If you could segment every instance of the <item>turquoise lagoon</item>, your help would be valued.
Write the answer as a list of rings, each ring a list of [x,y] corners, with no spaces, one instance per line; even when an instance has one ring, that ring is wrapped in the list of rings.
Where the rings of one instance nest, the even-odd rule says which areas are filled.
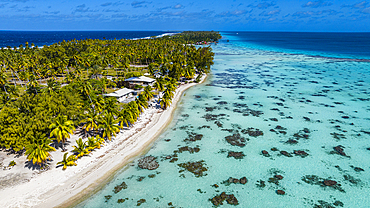
[[[234,195],[239,203],[238,207],[370,207],[370,179],[370,129],[370,63],[310,56],[311,52],[299,54],[285,53],[250,46],[242,38],[227,34],[227,39],[212,47],[215,53],[215,63],[206,82],[187,90],[177,108],[174,118],[167,131],[162,134],[145,155],[156,156],[160,168],[153,170],[144,170],[137,167],[139,157],[116,175],[113,180],[97,193],[77,207],[214,207],[210,199],[223,192]],[[189,162],[203,165],[205,171],[192,173],[181,165]],[[247,183],[227,183],[230,177],[239,179],[243,177],[247,177]],[[231,152],[240,152],[245,157],[233,157]],[[219,207],[234,207],[225,201]],[[277,194],[277,190],[285,191],[284,195]]]

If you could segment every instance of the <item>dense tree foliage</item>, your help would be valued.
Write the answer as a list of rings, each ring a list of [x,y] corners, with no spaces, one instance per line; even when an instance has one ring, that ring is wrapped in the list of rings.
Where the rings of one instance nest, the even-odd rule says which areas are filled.
[[[152,87],[145,87],[142,93],[133,101],[126,104],[117,104],[116,100],[102,96],[110,88],[123,86],[123,79],[143,74],[143,70],[136,66],[144,66],[152,76],[158,76],[154,88],[159,95],[161,105],[165,110],[170,104],[180,78],[191,79],[197,74],[208,73],[213,62],[213,53],[210,47],[201,47],[187,44],[202,41],[217,41],[220,37],[219,33],[213,32],[185,32],[174,36],[159,38],[135,40],[106,40],[92,39],[64,41],[40,48],[26,43],[24,47],[4,48],[0,49],[0,147],[20,153],[26,152],[30,160],[38,164],[43,164],[51,155],[47,152],[55,150],[48,146],[53,138],[56,148],[59,142],[63,145],[76,128],[82,130],[88,135],[92,136],[86,141],[79,140],[75,148],[76,155],[81,156],[103,145],[104,139],[110,139],[118,133],[120,129],[133,125],[143,110],[148,107],[148,103],[155,96]],[[74,158],[65,156],[60,164],[64,166],[74,165]],[[115,78],[111,80],[107,79],[108,75]]]
[[[220,38],[221,40],[221,36],[218,32],[210,31],[203,31],[199,32],[189,31],[184,31],[184,32],[177,34],[171,37],[172,38],[181,39],[179,40],[184,40],[188,43],[195,43],[204,41],[207,42],[217,42]]]

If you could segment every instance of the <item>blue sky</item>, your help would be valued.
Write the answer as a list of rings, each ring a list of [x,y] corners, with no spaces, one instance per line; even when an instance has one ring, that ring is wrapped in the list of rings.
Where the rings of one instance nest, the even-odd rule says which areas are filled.
[[[370,0],[361,1],[353,0],[278,0],[274,1],[264,0],[233,0],[229,1],[207,0],[183,0],[179,1],[169,0],[124,0],[118,1],[110,0],[0,0],[0,30],[207,30],[230,31],[327,31],[370,32]]]

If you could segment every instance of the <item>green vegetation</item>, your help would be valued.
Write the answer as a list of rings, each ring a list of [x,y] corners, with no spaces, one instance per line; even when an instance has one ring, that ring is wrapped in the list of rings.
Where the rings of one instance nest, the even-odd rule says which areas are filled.
[[[16,165],[16,163],[13,159],[9,164],[8,167],[12,167]]]
[[[65,151],[64,146],[70,136],[76,129],[90,136],[87,141],[77,140],[74,153],[78,157],[64,155],[64,159],[57,164],[63,165],[63,169],[70,165],[75,165],[75,160],[96,148],[100,148],[106,139],[111,140],[122,128],[129,127],[134,124],[142,111],[148,107],[149,102],[154,96],[154,89],[159,96],[161,105],[164,110],[170,105],[174,92],[182,79],[192,79],[210,71],[214,55],[210,47],[197,47],[188,43],[194,44],[200,41],[215,42],[221,37],[218,32],[185,32],[176,35],[161,38],[137,40],[104,40],[92,39],[64,41],[40,48],[26,43],[24,47],[4,48],[0,49],[0,148],[11,150],[14,153],[27,155],[28,160],[38,165],[43,166],[51,156],[50,152],[56,149],[50,145],[53,141],[56,147],[60,146]],[[112,92],[113,88],[127,86],[124,80],[129,77],[140,76],[145,73],[149,73],[153,77],[158,77],[153,87],[145,87],[135,100],[125,104],[119,103],[113,98],[102,96],[108,92]]]
[[[63,165],[63,169],[64,171],[67,167],[68,166],[76,166],[77,164],[75,162],[77,159],[75,155],[71,155],[67,157],[68,153],[65,153],[63,157],[63,160],[57,163],[57,165]]]
[[[188,43],[191,44],[204,41],[205,42],[217,42],[220,38],[221,40],[221,36],[218,32],[210,31],[197,31],[199,32],[191,31],[184,31],[184,32],[177,34],[171,37],[171,38],[175,39],[184,40]]]

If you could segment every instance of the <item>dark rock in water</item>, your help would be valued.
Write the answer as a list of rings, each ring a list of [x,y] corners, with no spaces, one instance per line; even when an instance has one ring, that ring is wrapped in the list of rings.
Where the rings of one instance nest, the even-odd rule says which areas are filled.
[[[352,168],[354,168],[355,171],[358,172],[364,171],[365,170],[359,167],[354,167],[352,165]]]
[[[110,200],[112,196],[111,195],[108,195],[104,196],[106,200],[105,202],[108,202],[109,200],[109,198]]]
[[[202,125],[204,126],[198,127],[199,130],[205,128],[211,129],[211,127],[207,125]]]
[[[128,201],[128,198],[122,199],[123,198],[119,199],[118,198],[117,203],[122,203],[126,201],[127,199]]]
[[[278,124],[275,128],[275,129],[282,130],[286,130],[288,129],[279,125]]]
[[[309,184],[314,185],[318,185],[322,187],[329,187],[338,190],[342,192],[346,192],[341,188],[341,184],[340,184],[336,181],[329,179],[324,179],[319,177],[315,175],[307,175],[303,177],[302,176],[302,181],[303,181]]]
[[[314,208],[329,208],[342,207],[345,205],[340,201],[336,201],[333,203],[332,204],[323,200],[318,200],[318,203],[320,204],[316,204],[315,203]]]
[[[179,159],[177,158],[173,158],[168,162],[173,163],[175,162]]]
[[[285,151],[280,151],[281,154],[288,157],[292,157],[293,156],[289,153]]]
[[[257,182],[256,186],[260,188],[264,188],[266,185],[265,186],[265,182],[266,181],[261,180],[257,181]]]
[[[192,162],[190,162],[178,164],[178,166],[184,168],[195,175],[197,177],[201,177],[207,175],[205,172],[209,169],[203,166],[205,165],[203,159],[202,161]]]
[[[244,183],[245,185],[248,181],[246,177],[242,177],[239,181],[240,181],[240,183],[244,185]]]
[[[330,133],[334,138],[338,140],[342,139],[346,139],[345,135],[343,134],[339,134],[341,133],[332,132],[334,133]]]
[[[294,134],[293,136],[294,136],[296,140],[298,140],[302,138],[307,139],[309,139],[309,135],[310,131],[308,128],[304,128],[304,129],[299,131],[299,132]]]
[[[361,132],[365,133],[366,134],[370,135],[370,131],[361,130]]]
[[[227,142],[232,145],[235,146],[244,147],[245,145],[246,139],[242,137],[241,136],[238,132],[237,134],[232,134],[234,135],[225,137]]]
[[[229,104],[225,101],[221,101],[216,103],[219,105],[224,105]]]
[[[263,156],[269,157],[270,156],[268,152],[265,150],[262,151]]]
[[[230,177],[228,180],[223,182],[224,183],[226,183],[228,185],[232,183],[237,184],[243,184],[243,185],[247,183],[248,181],[246,177],[243,177],[240,179]]]
[[[281,175],[275,175],[274,177],[278,179],[278,180],[282,180],[284,177]]]
[[[145,199],[141,199],[137,201],[137,206],[139,206],[147,201]]]
[[[139,160],[138,165],[140,168],[144,169],[153,170],[158,168],[159,166],[160,165],[156,162],[156,158],[152,156],[147,156]]]
[[[216,107],[205,107],[207,113],[208,112],[212,111],[218,108]]]
[[[228,152],[228,157],[234,157],[236,159],[243,159],[245,155],[244,154],[243,152],[235,152],[232,151]]]
[[[230,133],[236,132],[237,134],[238,130],[230,129],[221,129],[221,131],[226,131]]]
[[[271,183],[275,183],[273,184],[279,185],[279,181],[283,179],[283,176],[279,175],[275,175],[274,177],[270,178],[269,178],[268,182]]]
[[[333,186],[337,184],[337,182],[333,180],[324,180],[323,183],[325,186]]]
[[[263,132],[261,130],[252,128],[247,128],[249,129],[243,129],[241,132],[244,134],[249,134],[247,135],[255,137],[259,136],[262,136],[263,134]]]
[[[333,203],[334,206],[338,206],[343,207],[344,205],[344,203],[340,201],[336,201]]]
[[[299,156],[304,157],[308,156],[308,153],[304,152],[306,151],[298,150],[294,150],[294,154]]]
[[[237,180],[239,180],[231,177],[228,179],[228,183],[234,183],[234,179]],[[238,183],[238,181],[235,181],[235,183]]]
[[[269,120],[277,122],[279,120],[276,118],[269,118]]]
[[[350,175],[343,175],[343,176],[345,180],[350,182],[351,183],[355,185],[357,185],[362,181],[359,179],[357,179]]]
[[[217,115],[206,113],[208,114],[206,114],[203,116],[201,117],[206,119],[206,121],[212,121],[216,120],[220,117],[221,120],[222,118],[222,117],[226,116],[225,114],[221,114]]]
[[[183,141],[188,142],[190,142],[188,141],[193,142],[198,141],[202,139],[203,137],[203,135],[201,134],[199,134],[192,132],[187,131],[188,137],[188,138]]]
[[[304,121],[311,121],[311,119],[307,117],[302,117],[306,120]]]
[[[212,185],[212,186],[216,188],[220,187],[216,184]]]
[[[169,142],[170,140],[171,139],[166,139],[163,141]]]
[[[139,176],[137,180],[137,181],[141,182],[145,177],[141,176]]]
[[[285,191],[281,190],[277,190],[276,193],[279,195],[285,195]]]
[[[237,199],[232,193],[230,196],[229,194],[227,198],[226,199],[227,203],[233,205],[238,205],[239,204]]]
[[[218,127],[222,128],[223,126],[223,125],[220,121],[216,121],[214,122]]]
[[[115,186],[113,192],[116,194],[122,190],[123,189],[127,189],[127,186],[125,182],[123,182],[119,185]]]
[[[224,201],[226,200],[228,204],[234,205],[238,205],[239,204],[237,199],[236,198],[233,194],[228,195],[224,192],[223,192],[219,195],[217,195],[211,199],[210,200],[213,204],[214,206],[218,206],[223,204],[223,200]]]
[[[337,154],[339,154],[343,156],[347,156],[346,153],[345,153],[343,148],[345,148],[343,146],[339,145],[335,147],[333,147],[333,148]]]
[[[207,192],[200,190],[202,189],[198,189],[196,190],[200,193],[205,193]]]
[[[292,139],[288,139],[290,140],[286,141],[286,143],[291,144],[297,144],[298,142],[299,141]]]
[[[274,148],[271,148],[271,151],[279,151],[276,147],[272,147]]]
[[[370,150],[370,146],[369,148],[366,149],[369,150]]]
[[[185,151],[187,151],[192,154],[192,153],[196,153],[200,151],[200,148],[196,147],[192,148],[193,147],[183,146],[185,147],[180,147],[179,149],[174,151],[175,155],[177,153],[181,153]]]

